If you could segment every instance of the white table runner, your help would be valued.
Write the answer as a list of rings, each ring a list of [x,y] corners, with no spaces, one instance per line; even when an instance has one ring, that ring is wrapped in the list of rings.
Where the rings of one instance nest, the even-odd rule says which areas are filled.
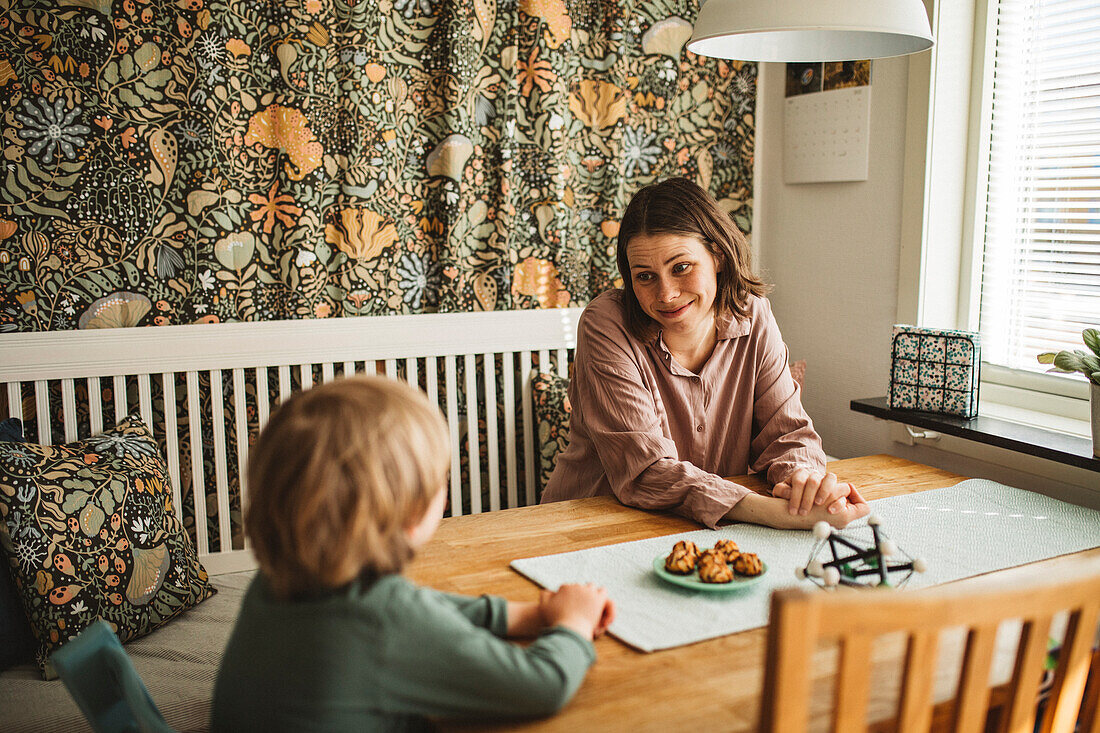
[[[705,529],[573,552],[514,560],[511,567],[540,585],[554,590],[564,583],[594,582],[605,587],[617,606],[618,616],[609,632],[642,652],[666,649],[767,625],[771,591],[800,583],[793,571],[806,565],[814,540],[810,532],[774,529],[738,523],[718,530]],[[950,487],[871,501],[872,511],[883,519],[883,529],[909,555],[927,560],[928,572],[912,576],[906,589],[925,587],[1100,546],[1100,512],[983,479],[971,479]],[[651,567],[655,556],[668,554],[676,540],[688,539],[705,548],[722,538],[734,539],[744,552],[756,552],[769,567],[761,582],[737,592],[714,594],[675,587],[658,578]],[[844,531],[869,540],[870,531],[861,520]]]

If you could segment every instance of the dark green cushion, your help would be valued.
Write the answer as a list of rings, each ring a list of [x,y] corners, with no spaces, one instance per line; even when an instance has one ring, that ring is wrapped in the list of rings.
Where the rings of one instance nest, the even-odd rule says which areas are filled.
[[[147,426],[135,415],[97,436],[57,447],[0,441],[0,552],[14,578],[19,597],[38,641],[36,657],[45,679],[56,677],[47,659],[53,650],[102,617],[124,642],[147,634],[215,592],[172,505],[171,490],[159,448]]]
[[[567,445],[571,407],[568,398],[568,379],[549,373],[533,373],[532,378],[532,395],[535,415],[539,470],[538,498],[553,472],[557,456]]]
[[[29,623],[6,563],[2,563],[0,569],[0,671],[10,667],[32,661],[36,643]],[[0,422],[0,441],[13,442],[23,442],[22,422],[14,417]]]

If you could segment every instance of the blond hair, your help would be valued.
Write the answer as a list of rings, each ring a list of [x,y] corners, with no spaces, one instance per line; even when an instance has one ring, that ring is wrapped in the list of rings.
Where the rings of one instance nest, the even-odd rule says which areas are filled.
[[[439,412],[421,392],[400,382],[377,377],[355,377],[329,383],[295,394],[274,413],[251,450],[248,468],[250,500],[244,521],[261,569],[274,595],[283,598],[306,596],[343,586],[365,573],[375,575],[398,572],[413,555],[406,530],[419,521],[446,480],[450,449],[446,426]]]

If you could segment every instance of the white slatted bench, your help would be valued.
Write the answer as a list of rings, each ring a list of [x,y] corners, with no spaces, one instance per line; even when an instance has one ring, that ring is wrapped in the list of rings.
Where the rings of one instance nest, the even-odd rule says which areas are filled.
[[[378,373],[418,385],[443,410],[449,426],[452,448],[450,503],[452,513],[478,512],[534,503],[538,457],[530,391],[531,366],[565,376],[574,346],[579,309],[560,309],[136,328],[4,335],[0,337],[0,413],[26,420],[28,441],[52,445],[91,436],[137,410],[165,448],[175,507],[182,512],[185,499],[194,513],[193,538],[203,563],[213,575],[254,567],[253,558],[231,516],[239,516],[248,487],[234,485],[246,462],[248,445],[273,408],[269,395],[284,398],[292,391],[352,373]],[[202,457],[212,453],[212,476]]]

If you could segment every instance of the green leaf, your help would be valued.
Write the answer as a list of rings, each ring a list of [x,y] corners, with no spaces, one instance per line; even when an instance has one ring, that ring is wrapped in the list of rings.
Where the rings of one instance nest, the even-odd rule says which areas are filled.
[[[25,208],[26,210],[44,217],[55,217],[63,219],[67,221],[71,220],[69,214],[64,211],[54,208],[41,205],[33,201],[28,201],[21,207],[14,207],[15,213],[21,213],[21,210]]]
[[[1093,328],[1088,328],[1084,330],[1082,334],[1084,342],[1089,348],[1093,352],[1098,356],[1100,356],[1100,330]]]
[[[67,514],[72,514],[85,505],[90,497],[88,492],[77,490],[68,493],[62,505],[62,510]]]
[[[1038,363],[1045,364],[1053,364],[1056,355],[1055,352],[1045,352],[1036,356]]]
[[[124,104],[136,107],[142,106],[144,102],[142,98],[129,89],[122,89],[119,93],[119,100]]]
[[[102,491],[98,494],[98,498],[102,506],[103,511],[107,514],[110,514],[114,511],[115,505],[114,497],[109,489],[108,490]]]
[[[112,86],[118,83],[119,79],[119,71],[117,63],[111,60],[105,67],[103,73],[103,79],[107,84]]]
[[[96,297],[110,292],[116,289],[113,283],[102,272],[89,272],[86,276],[87,280],[91,281],[98,289],[98,293],[95,288],[88,288],[90,292],[95,293]]]
[[[234,228],[233,223],[229,216],[224,211],[212,211],[211,215],[215,222],[225,230],[231,232]]]
[[[48,183],[54,180],[55,176],[42,170],[32,156],[24,156],[23,161],[25,163],[27,170],[34,176],[44,182]]]
[[[165,85],[171,78],[172,74],[170,69],[161,69],[145,75],[141,80],[150,87],[160,87]]]
[[[121,58],[120,63],[121,76],[125,79],[128,79],[134,76],[134,66],[133,59],[130,55],[126,55]]]
[[[160,92],[147,86],[143,81],[136,81],[134,85],[136,92],[145,99],[150,100],[159,100],[162,96]]]
[[[1054,363],[1055,367],[1066,372],[1076,372],[1078,371],[1085,372],[1084,364],[1076,353],[1068,351],[1061,351],[1055,356]]]
[[[142,279],[140,271],[137,268],[133,263],[127,260],[122,262],[122,268],[131,286],[135,287],[139,285]]]
[[[26,190],[37,191],[41,188],[40,184],[32,181],[27,173],[27,169],[20,167],[16,167],[15,170],[16,175],[19,182]],[[33,160],[28,157],[28,161]]]
[[[53,181],[54,185],[60,187],[69,187],[76,181],[80,174],[79,172],[71,175],[56,177]]]

